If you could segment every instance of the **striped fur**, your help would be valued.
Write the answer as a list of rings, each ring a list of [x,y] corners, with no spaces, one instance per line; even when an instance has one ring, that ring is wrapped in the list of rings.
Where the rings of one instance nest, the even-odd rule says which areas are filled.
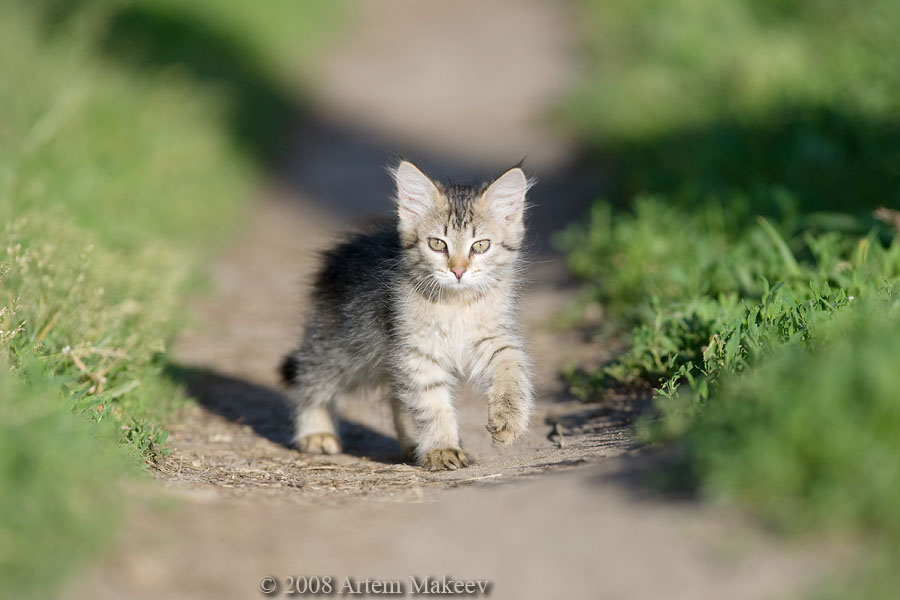
[[[317,453],[340,452],[340,444],[335,426],[334,399],[359,387],[384,386],[389,392],[398,439],[427,469],[457,469],[468,464],[468,458],[461,448],[453,401],[456,385],[465,378],[487,395],[488,430],[496,443],[509,444],[526,430],[532,407],[531,366],[517,320],[517,300],[524,230],[523,215],[528,182],[520,168],[510,170],[489,185],[435,184],[409,162],[402,162],[395,170],[398,219],[394,224],[356,235],[326,253],[312,292],[312,308],[301,345],[283,361],[282,372],[296,406],[296,439],[300,450]],[[487,251],[475,252],[473,243],[488,240]]]

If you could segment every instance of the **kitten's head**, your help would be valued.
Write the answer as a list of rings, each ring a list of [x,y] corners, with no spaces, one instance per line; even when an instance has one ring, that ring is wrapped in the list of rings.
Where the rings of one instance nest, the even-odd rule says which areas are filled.
[[[525,197],[530,184],[522,169],[517,167],[509,170],[492,182],[478,185],[442,184],[432,180],[410,162],[403,161],[393,171],[397,187],[396,203],[399,217],[398,228],[406,262],[425,290],[480,291],[514,278],[521,245],[523,241]]]

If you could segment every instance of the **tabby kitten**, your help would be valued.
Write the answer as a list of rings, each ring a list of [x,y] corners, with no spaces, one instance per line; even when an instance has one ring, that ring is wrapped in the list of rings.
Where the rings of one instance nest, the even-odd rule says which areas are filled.
[[[524,229],[523,216],[529,182],[521,168],[512,168],[490,184],[468,185],[435,183],[410,162],[401,162],[393,171],[396,187],[397,224],[355,236],[326,253],[312,291],[312,309],[300,347],[284,359],[282,373],[296,407],[296,441],[302,452],[332,454],[342,451],[335,424],[334,397],[362,386],[385,385],[389,392],[397,436],[404,449],[430,470],[455,469],[469,465],[470,459],[461,448],[452,394],[456,383],[464,377],[487,395],[487,429],[498,444],[511,443],[527,429],[532,406],[531,367],[517,321],[517,294]]]

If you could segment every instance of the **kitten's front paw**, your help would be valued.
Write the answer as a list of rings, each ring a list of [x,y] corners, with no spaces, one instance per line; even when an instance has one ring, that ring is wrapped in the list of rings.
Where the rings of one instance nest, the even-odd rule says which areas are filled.
[[[515,441],[527,429],[529,417],[527,413],[512,407],[506,403],[497,403],[488,405],[488,422],[486,428],[495,443],[506,445]]]
[[[448,470],[456,470],[460,468],[469,466],[470,460],[466,453],[457,448],[448,448],[446,449],[437,449],[429,451],[421,460],[421,466],[431,471]]]
[[[341,453],[341,444],[337,437],[331,433],[314,433],[303,437],[298,440],[298,447],[301,452],[312,454],[322,454],[331,455]]]

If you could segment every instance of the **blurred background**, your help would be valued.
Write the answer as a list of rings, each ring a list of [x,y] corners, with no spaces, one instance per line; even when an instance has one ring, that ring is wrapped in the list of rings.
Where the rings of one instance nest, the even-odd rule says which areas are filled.
[[[449,570],[496,582],[495,597],[585,596],[894,597],[900,550],[900,120],[900,5],[894,0],[668,0],[267,2],[147,0],[0,0],[0,595],[7,597],[253,597],[265,569],[332,569],[353,577]],[[273,366],[294,341],[303,312],[301,282],[334,232],[391,209],[389,165],[403,155],[437,178],[486,179],[521,161],[540,183],[532,191],[529,291],[524,316],[541,374],[542,418],[564,409],[579,415],[567,453],[544,438],[558,426],[540,419],[523,449],[470,475],[511,479],[581,465],[589,467],[496,489],[471,480],[457,496],[442,494],[458,480],[434,479],[409,498],[405,470],[382,474],[365,456],[391,456],[377,419],[349,430],[358,455],[343,462],[294,465],[284,478],[306,483],[299,500],[257,492],[246,473],[273,472],[294,460]],[[159,511],[160,482],[188,494],[187,507]],[[221,494],[237,477],[249,491],[236,501]],[[254,552],[215,554],[213,548],[250,546]],[[375,502],[349,498],[370,489]],[[495,527],[514,532],[482,538]]]

